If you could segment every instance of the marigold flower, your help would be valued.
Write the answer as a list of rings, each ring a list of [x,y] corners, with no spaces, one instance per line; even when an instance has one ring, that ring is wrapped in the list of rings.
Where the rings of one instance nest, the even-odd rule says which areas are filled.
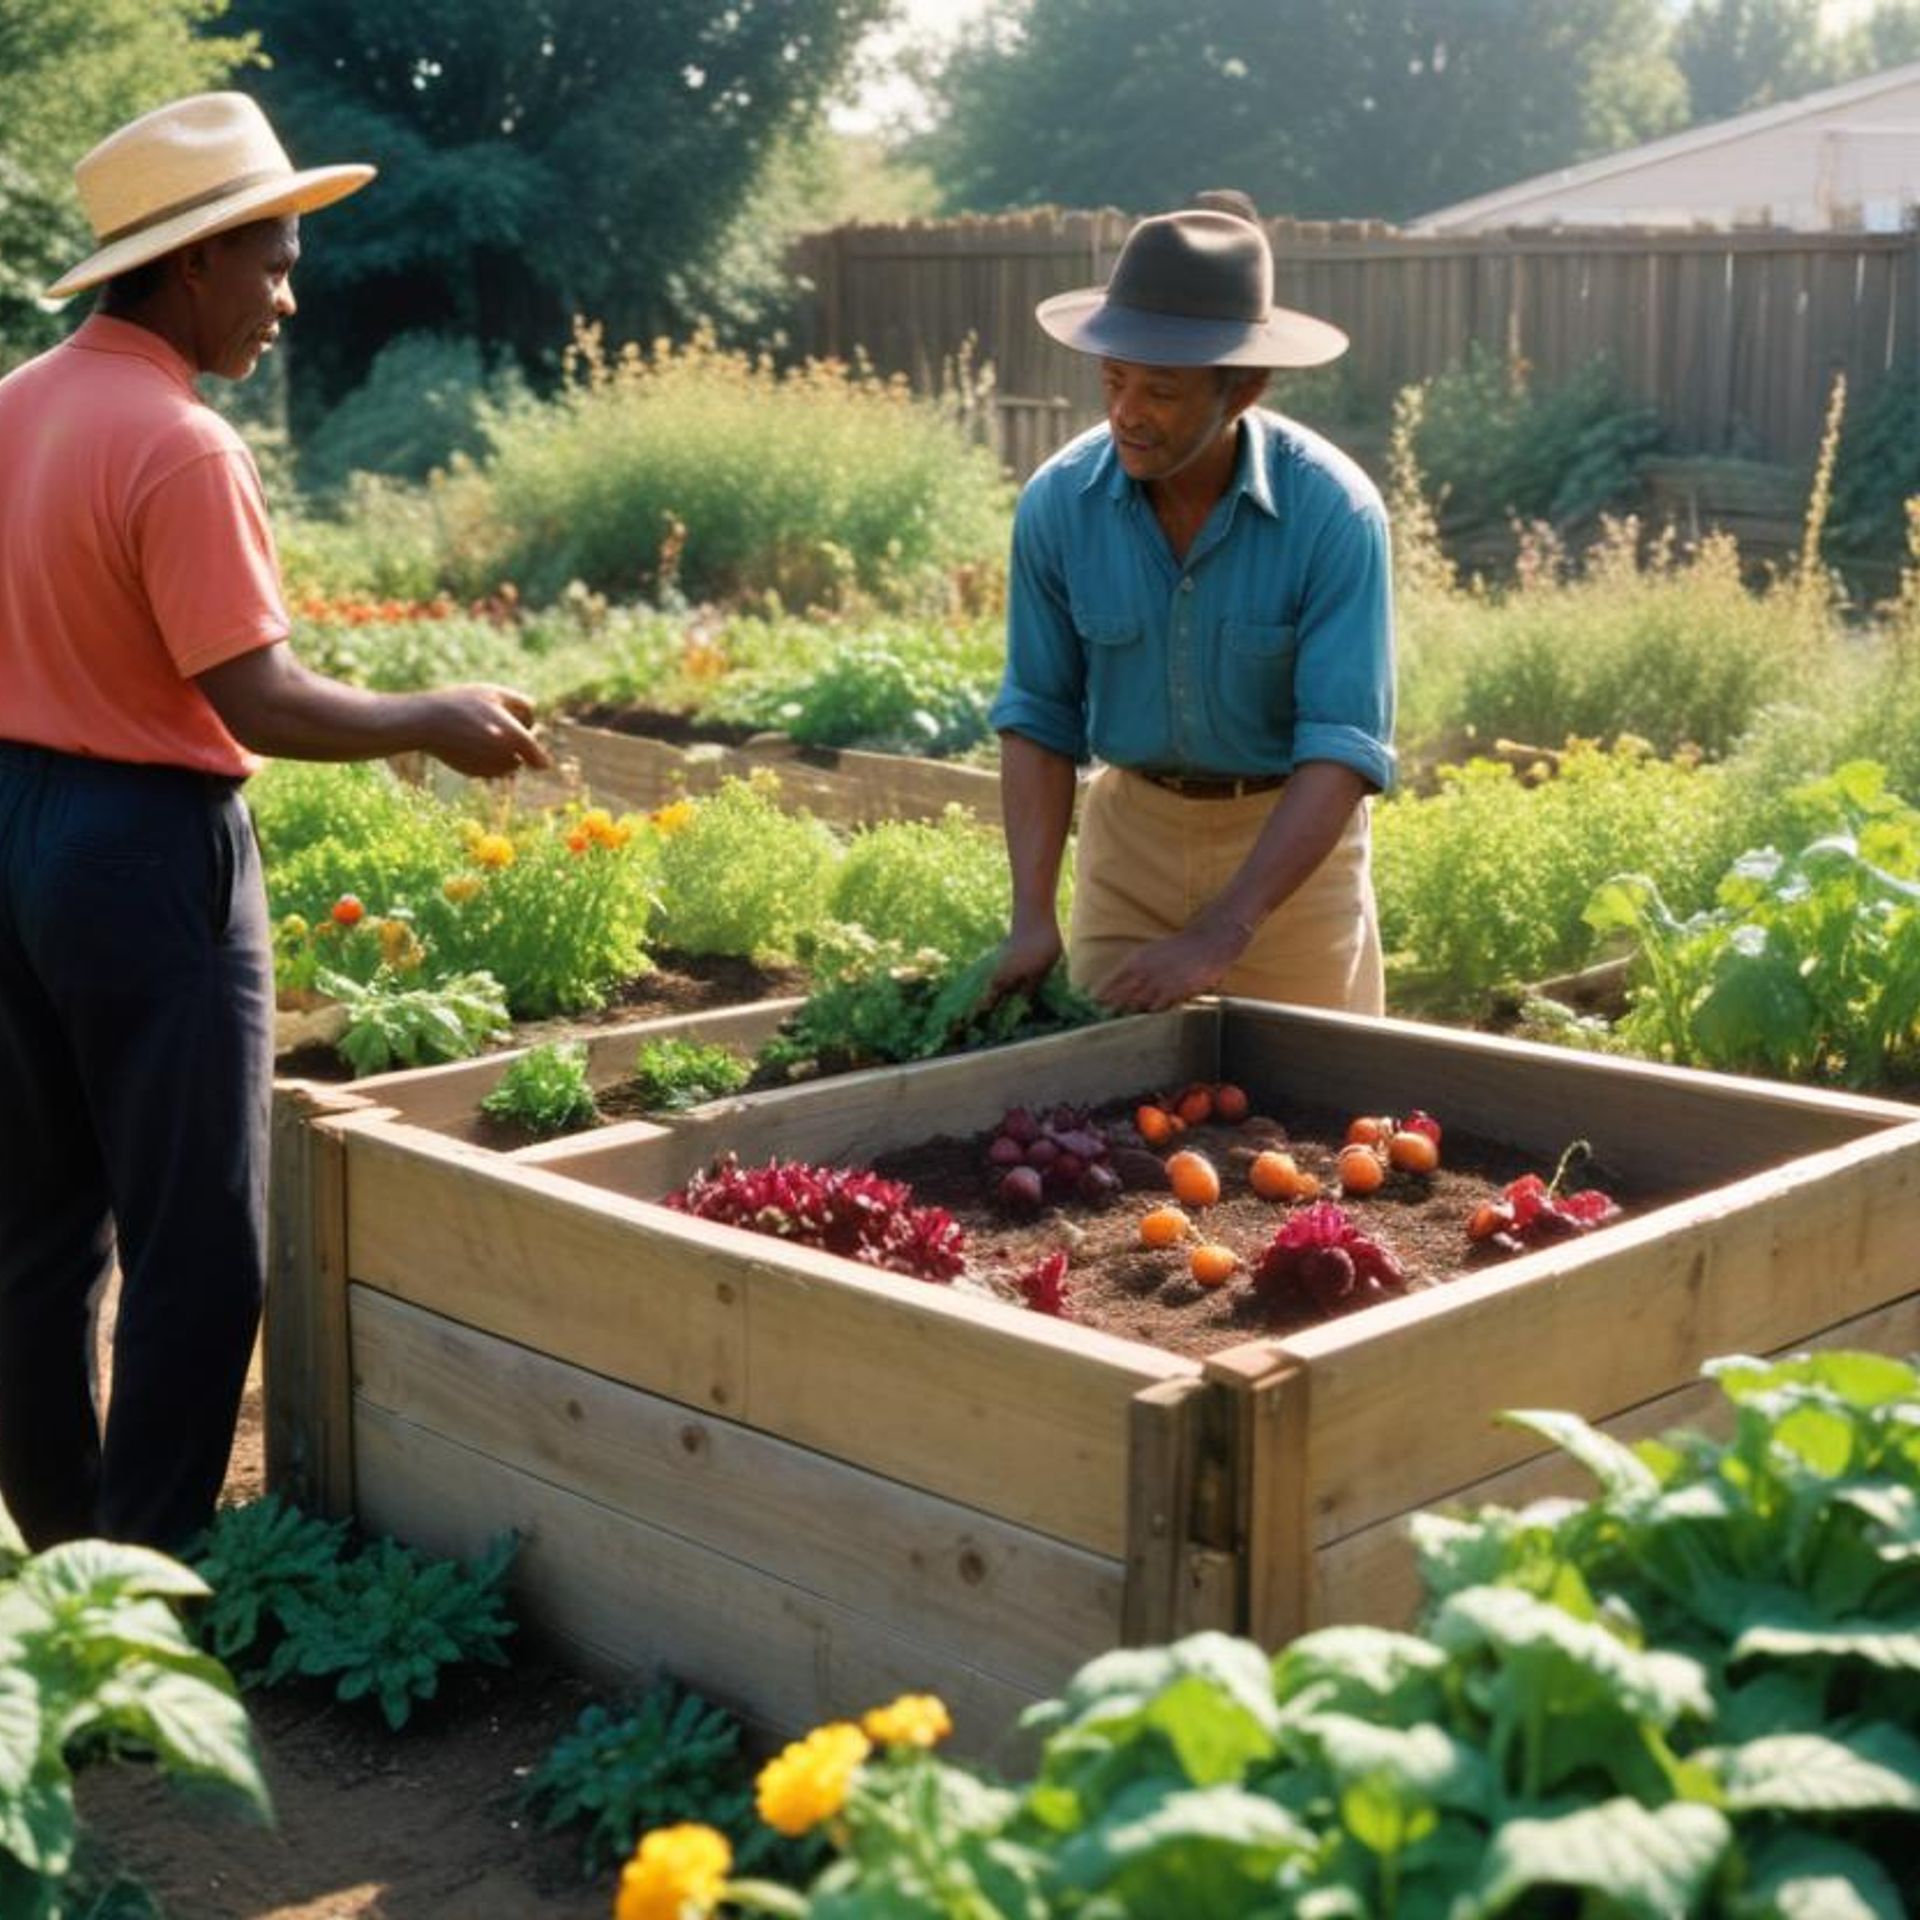
[[[450,876],[442,883],[442,894],[452,905],[463,905],[476,897],[484,884],[479,875],[463,873]]]
[[[594,808],[586,811],[581,817],[577,830],[585,835],[590,842],[609,849],[616,849],[624,845],[630,837],[630,829],[622,823],[616,821],[607,809]]]
[[[787,1837],[799,1837],[842,1810],[855,1772],[873,1750],[867,1736],[851,1722],[837,1722],[815,1729],[802,1740],[790,1744],[761,1770],[756,1782],[756,1806],[762,1821]]]
[[[907,1746],[930,1748],[952,1732],[952,1722],[945,1704],[936,1696],[928,1694],[907,1694],[899,1697],[887,1706],[870,1710],[859,1724],[875,1744],[891,1747]]]
[[[351,927],[359,923],[365,915],[365,907],[356,895],[349,893],[339,897],[333,905],[330,916],[334,923],[342,927]]]
[[[566,835],[565,844],[570,854],[583,855],[593,843],[591,836],[583,829],[575,829]]]
[[[647,1833],[623,1869],[614,1910],[614,1920],[703,1920],[714,1912],[722,1896],[733,1853],[726,1837],[709,1825],[684,1823]]]
[[[502,869],[513,864],[516,854],[513,843],[506,835],[498,833],[483,833],[473,842],[472,853],[477,864],[493,869]]]
[[[683,798],[655,811],[649,816],[650,824],[662,837],[670,837],[682,831],[694,821],[697,810],[694,802]]]

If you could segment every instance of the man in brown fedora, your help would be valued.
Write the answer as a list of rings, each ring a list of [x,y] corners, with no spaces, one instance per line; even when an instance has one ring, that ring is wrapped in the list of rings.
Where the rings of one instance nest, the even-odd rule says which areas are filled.
[[[263,753],[341,760],[420,748],[475,776],[546,764],[522,695],[483,685],[380,697],[311,674],[292,657],[268,517],[254,464],[234,430],[196,394],[196,375],[247,378],[292,314],[300,215],[364,186],[371,167],[294,168],[253,101],[223,92],[173,102],[120,129],[78,163],[75,179],[99,246],[49,291],[104,290],[92,315],[63,343],[0,381],[0,1112],[8,1116],[0,1162],[0,1495],[35,1548],[89,1532],[176,1549],[209,1520],[225,1469],[262,1297],[273,981],[258,851],[239,790]],[[121,1279],[111,1405],[102,1434],[92,1379],[93,1314],[117,1248]]]
[[[1063,952],[1055,898],[1081,763],[1102,763],[1083,795],[1068,956],[1074,979],[1117,1010],[1154,1011],[1209,989],[1369,1013],[1382,1010],[1382,965],[1369,868],[1367,798],[1392,780],[1393,657],[1388,537],[1380,496],[1357,466],[1320,437],[1258,405],[1272,368],[1321,365],[1346,350],[1346,335],[1323,321],[1273,305],[1271,249],[1260,226],[1215,194],[1210,205],[1144,220],[1129,235],[1107,285],[1052,297],[1036,310],[1042,328],[1069,347],[1099,357],[1108,420],[1052,457],[1026,486],[1016,516],[1009,590],[1008,667],[991,719],[1001,735],[1003,806],[1015,905],[993,985],[1001,993],[1036,982]]]

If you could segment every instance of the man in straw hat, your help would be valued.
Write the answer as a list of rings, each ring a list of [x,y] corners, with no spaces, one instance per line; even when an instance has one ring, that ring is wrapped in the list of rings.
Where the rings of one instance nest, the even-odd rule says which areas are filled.
[[[474,776],[546,763],[522,695],[479,685],[383,698],[313,675],[293,659],[261,484],[243,442],[194,390],[197,374],[247,378],[292,313],[300,213],[338,200],[372,178],[365,165],[296,170],[251,100],[226,92],[173,102],[120,129],[79,162],[75,180],[100,244],[50,292],[105,291],[70,339],[0,381],[0,1110],[11,1117],[0,1162],[0,1493],[35,1547],[90,1532],[176,1549],[211,1517],[231,1443],[262,1295],[273,980],[258,852],[239,788],[264,753],[339,760],[419,748]],[[102,1436],[92,1380],[93,1312],[117,1240],[122,1279],[110,1413]]]
[[[1243,196],[1213,192],[1205,205],[1142,221],[1130,233],[1107,284],[1043,301],[1037,320],[1054,339],[1099,359],[1108,422],[1067,446],[1034,475],[1018,504],[1013,541],[1005,680],[991,716],[1002,740],[1002,789],[1015,907],[992,991],[1034,984],[1063,951],[1054,901],[1081,761],[1101,761],[1082,802],[1069,956],[1073,978],[1117,1010],[1156,1011],[1208,989],[1372,1013],[1383,1007],[1381,959],[1369,870],[1366,797],[1392,780],[1393,671],[1388,537],[1380,497],[1359,468],[1321,438],[1258,405],[1272,368],[1322,365],[1346,350],[1346,336],[1326,322],[1273,305],[1270,246]]]

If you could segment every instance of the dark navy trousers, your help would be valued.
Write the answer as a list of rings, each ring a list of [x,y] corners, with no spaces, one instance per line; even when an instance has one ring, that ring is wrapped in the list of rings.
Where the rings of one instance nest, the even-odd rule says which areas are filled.
[[[0,741],[0,1495],[35,1549],[89,1533],[176,1550],[211,1519],[228,1460],[263,1292],[273,1012],[272,966],[257,845],[237,782],[179,769],[100,761]],[[121,1276],[109,1402],[103,1426],[93,1381],[94,1317],[117,1250]]]

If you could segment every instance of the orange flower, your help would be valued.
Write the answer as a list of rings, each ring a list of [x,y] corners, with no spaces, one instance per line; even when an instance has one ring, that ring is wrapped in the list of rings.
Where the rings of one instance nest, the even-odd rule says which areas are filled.
[[[331,908],[331,919],[341,927],[351,927],[359,923],[365,916],[365,907],[356,895],[349,893],[341,895]]]
[[[510,837],[500,833],[481,833],[473,844],[472,852],[477,864],[496,870],[512,865],[517,855]]]
[[[791,1743],[761,1770],[756,1782],[756,1806],[762,1820],[785,1836],[799,1837],[839,1812],[845,1804],[853,1776],[872,1749],[868,1737],[850,1722],[835,1722],[816,1729],[800,1741]]]

